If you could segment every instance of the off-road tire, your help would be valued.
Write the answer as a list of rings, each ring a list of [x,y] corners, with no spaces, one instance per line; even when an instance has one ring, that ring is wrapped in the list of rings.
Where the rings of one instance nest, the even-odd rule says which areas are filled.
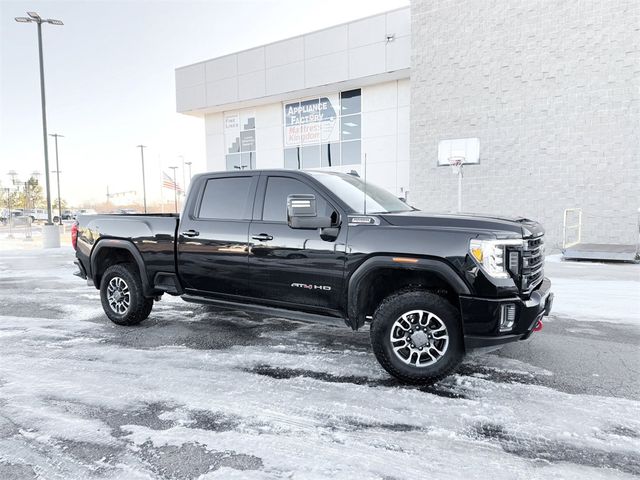
[[[102,276],[100,290],[101,302],[105,313],[110,320],[116,324],[123,326],[128,326],[137,325],[149,316],[153,307],[154,299],[144,297],[142,283],[138,270],[134,265],[125,263],[113,265],[107,268]],[[124,313],[116,313],[109,303],[108,292],[109,281],[117,277],[121,278],[125,282],[128,287],[130,301],[128,307]]]
[[[374,313],[370,331],[371,344],[375,355],[382,367],[393,376],[406,383],[426,385],[436,383],[451,374],[460,364],[464,356],[464,344],[460,324],[460,312],[444,298],[436,294],[421,290],[406,290],[391,295],[383,300]],[[392,326],[397,319],[405,313],[414,310],[423,310],[431,312],[439,317],[446,326],[449,337],[448,347],[443,356],[432,365],[418,367],[414,365],[408,365],[396,357],[389,338]]]

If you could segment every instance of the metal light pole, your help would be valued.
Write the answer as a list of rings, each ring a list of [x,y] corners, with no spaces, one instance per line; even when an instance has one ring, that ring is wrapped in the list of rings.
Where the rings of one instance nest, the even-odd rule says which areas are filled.
[[[39,57],[40,83],[43,132],[43,139],[45,166],[47,207],[48,217],[47,225],[52,225],[52,213],[50,189],[49,166],[48,157],[46,111],[44,76],[43,59],[42,34],[41,27],[43,23],[48,23],[54,25],[63,25],[63,21],[51,19],[43,19],[35,12],[27,12],[28,17],[16,17],[15,20],[20,23],[31,23],[35,22],[37,26]]]
[[[191,169],[192,162],[185,162],[185,166],[186,164],[189,168],[189,184],[191,181],[192,176]],[[186,189],[186,184],[185,187]]]
[[[145,173],[144,160],[144,149],[147,146],[141,145],[136,146],[140,149],[142,165],[142,169],[143,189],[143,193],[144,211],[145,215],[147,212],[146,191]]]
[[[27,181],[27,202],[31,201],[30,202],[30,206],[26,208],[35,209],[37,208],[34,198],[29,194],[35,192],[35,187],[39,185],[39,178],[41,174],[40,172],[34,170],[31,174]],[[32,178],[35,184],[32,189],[31,180]]]
[[[174,203],[175,213],[179,213],[177,211],[177,191],[176,176],[176,172],[177,166],[172,166],[168,168],[173,170],[174,191]]]
[[[62,225],[61,202],[60,178],[59,160],[58,155],[58,137],[64,138],[64,136],[60,134],[55,133],[49,135],[55,138],[55,144],[56,164],[56,168],[55,172],[57,177],[57,187],[58,203],[59,217],[58,215],[59,225]]]
[[[29,187],[30,179],[26,179],[28,180],[23,183],[24,188],[25,198],[23,203],[23,207],[25,211],[33,209],[32,208],[30,202],[30,196]]]
[[[11,205],[11,201],[10,194],[11,196],[10,188],[7,188],[8,201],[9,209],[9,226],[10,230],[9,237],[11,239],[13,238],[12,231],[12,225],[13,217]],[[13,187],[16,187],[16,179],[17,173],[15,170],[11,170],[6,174],[11,178],[11,182]]]
[[[184,156],[182,155],[177,156],[182,159],[182,168],[183,186],[183,195],[185,195],[186,191],[185,172],[185,163]]]
[[[9,233],[8,237],[9,239],[13,239],[12,226],[12,219],[11,198],[11,189],[8,187],[4,188],[4,189],[7,195],[8,212],[7,221],[8,219],[9,229]]]

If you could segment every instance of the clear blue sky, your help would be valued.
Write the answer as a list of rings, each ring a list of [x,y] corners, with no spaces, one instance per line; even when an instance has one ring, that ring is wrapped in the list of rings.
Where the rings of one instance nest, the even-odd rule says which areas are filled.
[[[111,191],[141,190],[139,151],[134,147],[141,143],[149,146],[146,152],[148,196],[160,198],[160,169],[179,164],[178,154],[194,162],[193,173],[204,170],[204,120],[175,113],[174,68],[406,5],[409,0],[389,0],[207,1],[140,1],[0,1],[0,183],[8,184],[7,171],[14,169],[24,178],[34,170],[44,173],[39,87],[36,25],[15,23],[14,16],[25,16],[25,11],[37,11],[42,17],[62,19],[64,26],[43,25],[46,87],[49,133],[61,133],[60,151],[63,197],[77,205],[85,201],[104,201],[107,184]],[[50,147],[51,171],[55,168],[52,141]]]

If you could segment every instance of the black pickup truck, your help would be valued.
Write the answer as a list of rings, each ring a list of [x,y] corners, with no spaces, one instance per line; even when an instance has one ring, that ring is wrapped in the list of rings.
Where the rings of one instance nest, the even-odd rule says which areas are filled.
[[[542,326],[541,318],[550,312],[553,297],[549,280],[544,277],[544,232],[540,224],[524,218],[508,219],[469,215],[432,215],[416,210],[383,189],[363,182],[357,175],[322,171],[257,170],[200,174],[193,179],[182,215],[82,215],[71,232],[80,276],[99,289],[105,314],[118,325],[135,325],[149,316],[155,302],[164,294],[181,295],[184,300],[295,318],[304,317],[326,322],[330,317],[341,319],[355,331],[369,322],[372,348],[380,364],[392,375],[410,383],[432,383],[451,373],[470,349],[490,348],[525,339]]]

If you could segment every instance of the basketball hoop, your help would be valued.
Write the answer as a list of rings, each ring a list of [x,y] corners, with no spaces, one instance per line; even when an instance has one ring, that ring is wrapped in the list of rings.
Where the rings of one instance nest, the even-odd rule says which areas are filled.
[[[461,174],[461,171],[463,163],[465,159],[465,157],[461,156],[452,156],[448,158],[449,164],[451,168],[453,173],[457,175]]]

